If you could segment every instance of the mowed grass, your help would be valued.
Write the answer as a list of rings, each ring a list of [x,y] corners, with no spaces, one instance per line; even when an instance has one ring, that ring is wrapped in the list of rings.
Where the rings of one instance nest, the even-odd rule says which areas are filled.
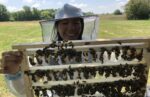
[[[38,21],[34,21],[30,22],[0,22],[0,54],[5,51],[11,50],[11,46],[14,44],[19,43],[26,43],[37,42],[42,41],[41,34],[41,30]],[[100,24],[99,26],[100,30],[98,34],[98,38],[124,38],[129,37],[127,38],[134,37],[150,37],[150,20],[135,20],[137,21],[131,20],[131,21],[123,19],[114,18],[106,17],[102,16],[100,19]],[[5,83],[4,76],[2,75],[0,75],[0,97],[14,97],[9,91]],[[150,84],[150,81],[148,81],[149,82]]]
[[[38,22],[39,21],[34,21],[30,22],[0,22],[0,54],[5,51],[11,50],[11,47],[13,44],[22,43],[35,42],[40,41],[42,40],[41,35],[41,31],[40,26]],[[0,75],[0,97],[14,97],[9,91],[7,88],[3,75]]]
[[[136,37],[149,37],[150,35],[150,20],[126,20],[125,15],[117,15],[119,16],[111,15],[101,15],[100,18],[100,24],[99,29],[100,27],[99,36],[101,38],[127,38],[131,37],[129,38]]]
[[[43,39],[39,36],[41,36],[41,31],[39,23],[37,21],[34,21],[30,22],[0,22],[0,52],[4,50],[9,50],[11,47],[11,45],[18,43],[33,42],[40,41]]]

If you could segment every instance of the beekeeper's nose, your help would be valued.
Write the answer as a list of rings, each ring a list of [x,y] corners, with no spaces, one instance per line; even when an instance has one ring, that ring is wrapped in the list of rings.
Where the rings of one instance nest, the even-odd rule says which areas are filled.
[[[69,23],[68,26],[68,30],[75,30],[75,24],[73,23]]]

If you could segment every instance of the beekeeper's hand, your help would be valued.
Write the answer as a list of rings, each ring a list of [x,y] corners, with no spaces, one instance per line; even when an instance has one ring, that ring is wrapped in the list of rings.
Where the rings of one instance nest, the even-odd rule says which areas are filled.
[[[1,67],[3,71],[4,74],[16,74],[19,70],[20,72],[20,65],[23,59],[23,55],[22,52],[18,51],[6,51],[8,52],[3,52],[2,55],[1,64],[2,66]]]

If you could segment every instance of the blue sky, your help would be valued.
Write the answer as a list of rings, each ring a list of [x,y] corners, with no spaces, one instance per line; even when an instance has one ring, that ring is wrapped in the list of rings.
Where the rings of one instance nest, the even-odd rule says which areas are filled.
[[[92,12],[99,14],[104,13],[110,13],[115,11],[113,10],[119,9],[123,11],[124,7],[124,5],[129,1],[127,0],[0,0],[0,3],[5,5],[10,12],[15,11],[21,10],[24,5],[30,6],[31,7],[35,7],[39,9],[47,9],[52,8],[56,9],[62,7],[63,5],[63,4],[67,3],[71,4],[80,8],[85,12],[89,11]]]

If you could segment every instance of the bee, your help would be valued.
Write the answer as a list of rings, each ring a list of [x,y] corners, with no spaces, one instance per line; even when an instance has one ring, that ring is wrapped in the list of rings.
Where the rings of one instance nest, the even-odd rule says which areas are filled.
[[[36,97],[40,97],[40,93],[41,87],[32,87],[34,91]]]
[[[113,50],[115,52],[115,56],[118,61],[118,58],[120,54],[120,48],[116,46],[117,47],[112,48],[112,52]]]
[[[34,60],[34,56],[30,57],[29,56],[29,61],[32,66],[35,66],[36,64]]]
[[[98,70],[97,68],[99,75],[103,76],[103,75],[105,71],[104,72],[104,67],[98,67]]]
[[[128,60],[129,59],[128,52],[128,51],[130,47],[129,46],[125,46],[123,47],[122,48],[122,53],[121,57],[125,60]]]
[[[43,51],[41,50],[37,50],[36,53],[37,56],[43,56]]]
[[[132,47],[131,49],[130,47],[130,53],[131,51],[130,58],[131,60],[135,59],[136,55],[136,49]]]
[[[49,46],[49,47],[53,48],[57,47],[56,42],[57,41],[53,41]]]
[[[77,63],[81,63],[82,60],[81,56],[82,58],[82,52],[80,51],[78,52],[76,52],[75,60]]]
[[[84,90],[83,89],[83,85],[82,84],[78,84],[77,95],[82,95]]]
[[[41,65],[43,62],[40,56],[35,56],[36,59],[39,65]]]
[[[136,57],[140,62],[143,58],[143,47],[140,52],[136,54]]]
[[[91,75],[93,76],[91,77],[95,77],[96,75],[96,68],[94,67],[88,68],[91,70],[89,70]]]
[[[57,46],[59,51],[61,48],[61,41],[58,41]]]
[[[53,75],[55,81],[58,81],[59,79],[59,71],[52,71],[52,75]]]
[[[110,67],[105,66],[104,68],[105,74],[106,79],[108,77],[109,77],[112,71],[112,68]]]
[[[103,47],[100,49],[100,53],[101,52],[99,59],[102,63],[103,65],[104,61],[104,57],[103,56],[105,51],[107,51],[107,49]]]
[[[74,69],[71,68],[71,66],[69,66],[68,72],[70,79],[73,79],[74,73]]]
[[[66,91],[65,94],[66,92],[65,96],[73,96],[75,93],[75,88],[77,88],[73,85],[66,85],[64,91]]]
[[[89,48],[89,51],[92,56],[94,61],[96,62],[97,55],[95,50],[93,48]]]
[[[116,42],[120,45],[122,45],[122,43],[120,41]]]
[[[70,41],[68,44],[68,46],[71,46],[73,50],[74,47],[74,44]]]
[[[37,82],[36,76],[33,72],[32,74],[31,71],[26,71],[24,72],[27,76],[31,76],[31,80],[34,82]]]
[[[41,96],[45,97],[49,97],[49,95],[47,93],[47,89],[43,88],[42,90],[42,94],[44,95]]]
[[[83,51],[82,53],[82,57],[84,58],[82,58],[85,63],[88,62],[88,55],[89,57],[88,51]]]
[[[43,80],[43,79],[45,75],[45,71],[43,70],[36,70],[34,74],[39,78]]]
[[[62,44],[65,48],[66,50],[68,46],[68,41],[67,40],[63,40],[63,43]]]
[[[60,73],[62,74],[62,78],[63,80],[67,80],[67,69],[65,69]]]
[[[118,72],[119,72],[119,67],[118,66],[116,67],[113,66],[111,67],[112,69],[111,68],[112,72],[111,73],[113,77],[116,77]]]
[[[85,79],[88,79],[89,77],[90,69],[85,66],[86,67],[82,68],[83,75]]]

